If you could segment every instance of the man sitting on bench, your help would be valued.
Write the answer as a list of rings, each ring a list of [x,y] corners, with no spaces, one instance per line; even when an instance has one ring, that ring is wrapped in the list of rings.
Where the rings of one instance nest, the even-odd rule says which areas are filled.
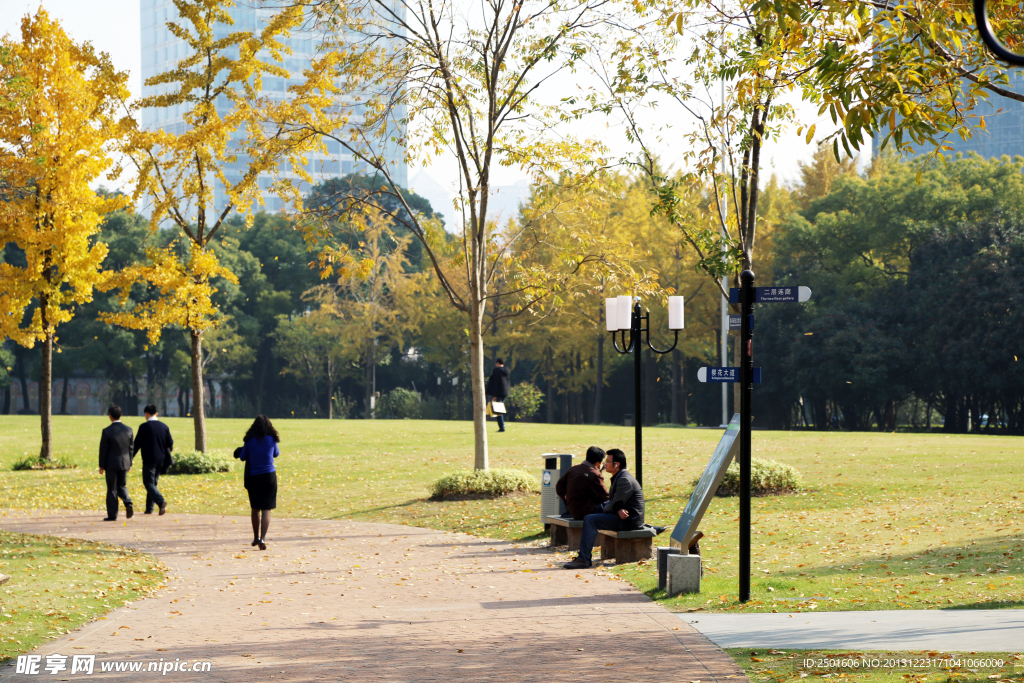
[[[585,461],[570,468],[565,476],[559,478],[556,484],[556,494],[564,500],[571,516],[575,519],[582,520],[588,515],[602,511],[600,506],[610,498],[600,470],[602,462],[605,458],[605,450],[592,445],[587,451]]]
[[[565,569],[577,569],[590,568],[592,564],[592,549],[599,530],[610,530],[617,531],[641,529],[644,525],[644,496],[640,485],[626,469],[627,464],[625,454],[620,449],[609,449],[605,463],[605,471],[612,475],[609,500],[603,504],[601,513],[587,515],[584,520],[584,524],[581,535],[579,554],[574,560],[564,565]]]

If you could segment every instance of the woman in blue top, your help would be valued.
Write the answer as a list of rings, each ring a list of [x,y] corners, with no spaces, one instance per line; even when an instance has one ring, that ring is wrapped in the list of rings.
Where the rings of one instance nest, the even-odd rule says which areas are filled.
[[[248,492],[250,502],[252,526],[254,534],[253,546],[259,546],[260,550],[266,550],[265,540],[270,520],[270,510],[276,509],[277,478],[274,460],[280,453],[278,446],[279,436],[266,415],[259,415],[244,436],[244,444],[238,457],[246,463],[245,468],[244,485]]]

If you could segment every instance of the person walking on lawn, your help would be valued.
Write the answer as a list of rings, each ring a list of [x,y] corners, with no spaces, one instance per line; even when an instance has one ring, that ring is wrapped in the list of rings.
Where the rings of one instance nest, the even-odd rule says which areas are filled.
[[[485,390],[485,394],[490,396],[493,401],[504,403],[505,399],[510,394],[510,387],[509,372],[504,366],[503,359],[499,358],[495,360],[495,366],[488,380]],[[497,414],[496,417],[499,428],[498,432],[505,432],[504,414]]]
[[[145,421],[138,429],[134,443],[133,455],[141,450],[143,467],[142,480],[147,493],[146,497],[145,514],[152,514],[155,506],[159,508],[159,515],[165,515],[167,506],[166,501],[157,487],[159,476],[166,473],[169,466],[172,462],[173,439],[168,426],[158,420],[158,412],[155,405],[151,404],[144,408]]]
[[[270,511],[276,508],[277,490],[277,477],[274,459],[280,455],[278,434],[267,416],[259,415],[244,436],[244,444],[239,453],[239,459],[245,462],[244,486],[247,490],[251,509],[251,517],[254,539],[251,545],[266,551],[266,536],[270,521]]]
[[[606,455],[604,450],[593,445],[587,451],[585,461],[570,468],[565,476],[559,478],[556,484],[556,494],[564,500],[573,519],[582,520],[588,515],[600,511],[602,504],[608,500],[609,496],[601,473],[602,463]]]
[[[641,529],[644,525],[644,498],[641,486],[627,469],[625,453],[618,449],[609,449],[605,462],[605,471],[612,475],[609,498],[602,506],[602,512],[585,516],[581,534],[579,554],[574,560],[564,565],[564,569],[577,569],[590,568],[592,564],[592,549],[599,530],[610,530],[617,531]]]
[[[106,499],[107,517],[102,521],[116,521],[118,513],[118,499],[124,502],[127,519],[133,518],[133,504],[126,487],[127,481],[127,473],[131,470],[133,458],[133,433],[131,428],[121,422],[122,409],[112,404],[108,409],[108,417],[111,424],[102,430],[99,451],[99,472],[105,475],[107,487]]]

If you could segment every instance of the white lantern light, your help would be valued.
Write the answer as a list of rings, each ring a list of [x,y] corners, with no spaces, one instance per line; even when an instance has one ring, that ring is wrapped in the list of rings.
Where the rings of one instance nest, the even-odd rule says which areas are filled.
[[[617,329],[621,330],[629,330],[631,326],[633,303],[632,297],[628,295],[617,296],[616,314],[618,321]]]
[[[605,298],[605,305],[606,330],[612,332],[617,331],[618,327],[617,306],[617,298]]]
[[[670,296],[668,308],[669,312],[669,330],[682,330],[684,327],[684,296]]]

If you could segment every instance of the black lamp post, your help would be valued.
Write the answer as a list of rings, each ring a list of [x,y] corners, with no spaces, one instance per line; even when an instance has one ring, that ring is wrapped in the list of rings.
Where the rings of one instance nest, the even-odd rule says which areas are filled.
[[[650,341],[650,314],[642,312],[639,299],[625,295],[606,299],[606,329],[612,333],[613,345],[618,353],[623,354],[634,353],[634,421],[635,443],[635,477],[642,487],[642,433],[641,416],[642,412],[641,373],[641,342],[657,354],[665,354],[674,350],[678,342],[678,333],[684,326],[684,296],[669,296],[669,329],[674,332],[675,338],[671,347],[664,350],[657,349]],[[621,333],[621,346],[617,337],[617,333]]]

